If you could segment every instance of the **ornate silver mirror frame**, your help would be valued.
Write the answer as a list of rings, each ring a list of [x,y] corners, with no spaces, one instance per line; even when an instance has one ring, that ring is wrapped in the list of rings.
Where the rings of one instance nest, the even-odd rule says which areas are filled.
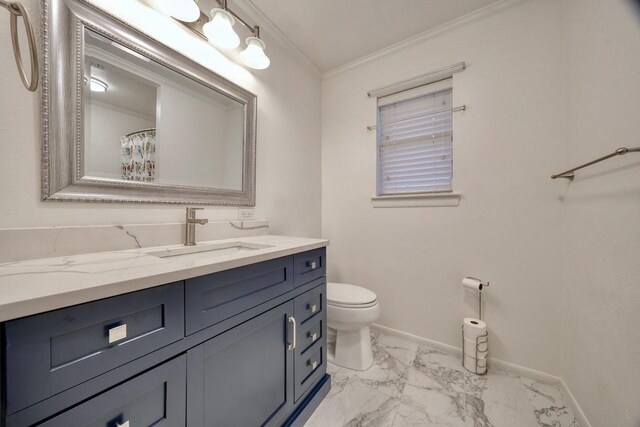
[[[41,92],[42,100],[42,199],[48,201],[119,202],[251,206],[255,206],[255,161],[257,97],[253,94],[173,50],[84,0],[42,0],[43,21],[42,36],[43,75]],[[239,102],[244,105],[244,135],[243,182],[241,190],[234,190],[124,181],[107,178],[84,178],[83,145],[83,79],[84,31],[85,27],[115,41],[199,83]]]

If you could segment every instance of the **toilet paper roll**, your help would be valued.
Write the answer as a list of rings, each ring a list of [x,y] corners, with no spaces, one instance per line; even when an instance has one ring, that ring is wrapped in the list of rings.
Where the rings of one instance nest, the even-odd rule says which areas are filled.
[[[465,355],[465,366],[472,368],[476,365],[476,359],[477,361],[477,366],[482,367],[486,367],[487,365],[487,358],[481,358],[475,359],[474,357],[467,355]]]
[[[474,357],[476,356],[476,340],[471,340],[467,338],[464,338],[464,353]],[[478,358],[482,357],[481,354],[485,357],[488,350],[488,343],[485,338],[479,338],[477,345],[477,350]]]
[[[467,287],[467,288],[480,291],[483,289],[483,285],[481,281],[478,279],[471,277],[464,277],[462,281],[463,286]]]
[[[477,365],[476,363],[476,359],[468,355],[465,355],[463,364],[465,368],[473,372],[480,374],[484,374],[487,369],[487,358],[481,359],[477,359]]]
[[[476,338],[483,335],[486,335],[487,331],[487,324],[483,321],[478,319],[472,318],[463,318],[463,337],[475,342]]]

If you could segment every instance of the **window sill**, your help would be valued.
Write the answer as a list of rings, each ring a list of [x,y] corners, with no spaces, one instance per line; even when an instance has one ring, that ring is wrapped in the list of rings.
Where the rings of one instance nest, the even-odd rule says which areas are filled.
[[[371,198],[372,206],[376,208],[418,207],[455,207],[459,206],[461,195],[460,193],[434,193],[432,194],[398,195],[375,196]]]

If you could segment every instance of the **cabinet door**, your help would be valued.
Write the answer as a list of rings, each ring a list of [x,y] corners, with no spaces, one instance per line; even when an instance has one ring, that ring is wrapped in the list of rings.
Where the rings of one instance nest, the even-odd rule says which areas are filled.
[[[289,343],[293,338],[289,317],[293,314],[293,302],[287,302],[208,341],[188,351],[187,421],[188,427],[265,426],[280,425],[293,410],[293,352],[288,350]]]

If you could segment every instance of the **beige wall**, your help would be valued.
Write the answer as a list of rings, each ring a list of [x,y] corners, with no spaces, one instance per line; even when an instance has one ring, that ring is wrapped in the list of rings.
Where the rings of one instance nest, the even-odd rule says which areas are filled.
[[[637,427],[640,423],[640,233],[640,154],[630,154],[578,172],[574,183],[557,183],[564,189],[564,281],[562,331],[563,352],[562,375],[593,426]],[[564,0],[566,96],[566,166],[570,167],[607,153],[620,146],[640,146],[640,10],[631,8],[631,0]]]
[[[286,46],[280,43],[263,27],[263,33],[272,65],[268,70],[252,72],[230,60],[167,18],[148,8],[142,0],[122,2],[98,0],[98,3],[144,30],[153,33],[157,38],[258,95],[257,174],[257,197],[256,216],[270,220],[272,233],[319,237],[321,224],[320,135],[320,80],[317,74]],[[24,90],[17,75],[10,43],[4,35],[0,47],[0,118],[0,228],[49,226],[181,222],[184,217],[184,207],[55,203],[40,202],[40,168],[39,97]],[[237,219],[237,210],[230,208],[208,208],[201,216],[213,219]],[[35,22],[39,21],[39,0],[23,0]],[[9,35],[9,18],[0,20],[0,34]]]
[[[178,85],[164,83],[159,89],[159,122],[157,126],[156,167],[158,181],[172,184],[229,188],[225,184],[225,154],[227,141],[225,137],[227,125],[231,126],[233,122],[229,120],[225,106],[207,98],[210,94],[204,91],[200,94],[191,92]],[[238,163],[228,164],[240,178],[238,190],[242,188],[242,159]],[[242,135],[238,135],[234,143],[242,148]],[[241,118],[237,123],[243,123]]]
[[[382,310],[381,324],[459,347],[459,319],[476,313],[476,299],[459,285],[460,277],[471,274],[493,281],[487,295],[486,318],[490,327],[492,356],[562,377],[593,426],[637,426],[640,422],[637,399],[640,394],[640,232],[640,159],[636,153],[579,172],[574,183],[549,179],[549,175],[604,154],[619,146],[640,146],[640,8],[625,0],[506,1],[499,10],[331,75],[323,80],[322,129],[323,180],[323,235],[333,241],[329,249],[330,279],[368,286],[379,294]],[[467,61],[468,69],[454,76],[454,105],[468,104],[468,112],[454,114],[454,190],[463,193],[459,207],[374,209],[369,198],[375,193],[375,135],[364,130],[366,124],[375,123],[375,101],[365,97],[366,91],[460,61]]]
[[[553,374],[560,374],[560,355],[561,201],[563,185],[548,178],[563,166],[561,3],[551,0],[512,2],[482,17],[330,77],[323,80],[322,127],[323,195],[323,236],[332,240],[329,250],[329,280],[355,283],[372,289],[378,294],[382,310],[380,324],[459,347],[461,318],[477,315],[477,296],[461,287],[462,276],[472,275],[492,281],[486,296],[485,317],[490,327],[491,356]],[[454,114],[454,190],[463,193],[459,207],[396,208],[390,209],[373,208],[370,199],[376,192],[376,135],[364,128],[376,121],[376,101],[366,97],[366,91],[462,61],[467,62],[467,69],[454,75],[454,105],[467,104],[468,111]]]

